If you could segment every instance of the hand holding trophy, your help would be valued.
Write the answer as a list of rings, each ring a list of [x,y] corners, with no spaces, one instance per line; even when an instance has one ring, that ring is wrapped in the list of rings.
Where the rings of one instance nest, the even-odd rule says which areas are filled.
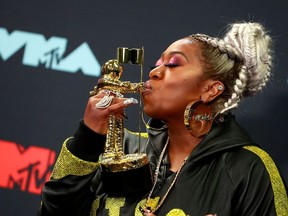
[[[107,121],[108,127],[106,138],[105,149],[101,159],[102,179],[105,192],[114,196],[120,196],[141,191],[151,187],[152,179],[148,159],[146,153],[125,154],[123,150],[124,123],[123,118],[110,114],[108,122]],[[92,96],[103,90],[110,92],[117,97],[124,97],[123,94],[130,93],[138,93],[145,88],[143,82],[136,83],[132,83],[129,81],[122,81],[120,80],[123,70],[121,63],[128,63],[140,65],[142,72],[143,62],[143,56],[144,52],[143,48],[139,49],[118,48],[117,53],[117,59],[113,59],[106,62],[102,67],[102,75],[98,82],[98,84],[90,94]],[[109,106],[109,96],[103,96],[106,97],[99,106]]]

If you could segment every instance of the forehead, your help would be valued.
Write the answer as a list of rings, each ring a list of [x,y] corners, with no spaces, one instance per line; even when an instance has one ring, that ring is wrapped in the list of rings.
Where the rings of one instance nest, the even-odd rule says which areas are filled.
[[[179,52],[183,53],[186,57],[190,59],[190,58],[194,58],[199,55],[199,50],[197,46],[196,41],[188,39],[189,38],[185,38],[178,40],[174,42],[165,50],[164,54],[168,54],[169,55],[170,53]]]

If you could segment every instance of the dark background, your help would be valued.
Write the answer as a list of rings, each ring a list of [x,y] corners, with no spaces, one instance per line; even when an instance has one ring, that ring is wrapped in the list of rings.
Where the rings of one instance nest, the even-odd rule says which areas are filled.
[[[85,41],[89,45],[100,65],[109,59],[115,58],[117,47],[124,46],[132,48],[145,46],[144,80],[149,72],[149,66],[153,65],[160,55],[170,43],[187,35],[195,33],[203,33],[213,36],[221,36],[229,23],[240,21],[260,22],[269,30],[274,41],[275,63],[271,81],[265,89],[255,97],[244,100],[236,113],[238,120],[250,133],[254,140],[269,152],[288,183],[288,150],[286,138],[288,116],[287,112],[288,102],[287,73],[288,63],[286,55],[288,44],[288,30],[286,24],[288,3],[284,0],[273,1],[253,0],[204,0],[198,1],[184,0],[174,1],[170,0],[162,1],[133,1],[129,0],[115,1],[110,0],[100,1],[84,0],[80,1],[72,0],[37,1],[31,0],[21,1],[12,0],[6,1],[0,0],[0,27],[12,32],[16,30],[44,35],[48,39],[53,36],[66,38],[68,42],[65,55],[69,54]],[[17,143],[25,147],[36,146],[52,149],[58,154],[64,139],[73,135],[83,114],[89,94],[97,81],[98,77],[84,75],[81,71],[74,73],[53,70],[40,65],[36,67],[27,66],[22,63],[24,48],[5,61],[0,57],[0,139]],[[15,187],[14,189],[0,188],[0,215],[35,215],[40,202],[40,195],[22,191]],[[127,112],[129,120],[125,122],[127,128],[134,131],[138,129],[138,109],[128,108]],[[123,80],[137,80],[139,76],[139,66],[126,66],[124,70]],[[5,162],[1,161],[0,166],[5,166]]]

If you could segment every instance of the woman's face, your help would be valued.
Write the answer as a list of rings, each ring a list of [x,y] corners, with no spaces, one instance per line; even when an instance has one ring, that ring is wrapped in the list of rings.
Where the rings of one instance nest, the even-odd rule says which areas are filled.
[[[146,83],[146,89],[143,93],[144,110],[146,114],[154,118],[169,121],[169,119],[178,118],[176,119],[183,118],[184,111],[187,105],[193,100],[200,99],[205,87],[205,80],[202,79],[203,75],[203,70],[199,58],[200,54],[194,41],[187,39],[181,39],[170,45],[164,52],[156,63],[155,68],[150,72],[149,77],[150,78]]]

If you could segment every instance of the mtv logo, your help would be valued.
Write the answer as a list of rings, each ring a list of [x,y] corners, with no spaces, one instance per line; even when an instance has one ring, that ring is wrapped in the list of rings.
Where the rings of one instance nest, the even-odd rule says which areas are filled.
[[[16,188],[29,193],[40,194],[43,186],[45,182],[49,179],[56,157],[56,153],[52,150],[47,148],[43,148],[35,146],[31,146],[26,149],[21,145],[16,143],[2,140],[0,140],[0,187],[4,188],[15,189]]]
[[[17,30],[15,30],[10,33],[4,28],[0,26],[0,60],[7,61],[11,57],[18,52],[23,49],[24,51],[22,62],[24,66],[25,65],[34,67],[38,67],[39,65],[43,65],[47,68],[54,70],[72,73],[76,73],[77,71],[81,71],[84,75],[95,76],[99,76],[101,68],[99,63],[96,57],[87,42],[84,42],[80,45],[74,50],[70,53],[66,54],[67,43],[68,45],[68,39],[60,37],[53,36],[47,39],[44,35],[36,33]]]

